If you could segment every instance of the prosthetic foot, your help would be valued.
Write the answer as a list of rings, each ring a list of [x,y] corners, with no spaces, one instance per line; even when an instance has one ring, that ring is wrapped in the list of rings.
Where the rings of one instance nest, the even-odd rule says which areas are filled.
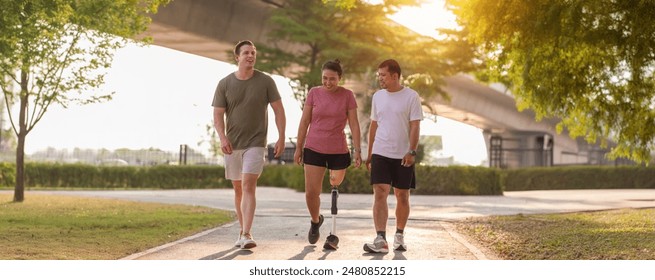
[[[331,250],[336,250],[338,247],[339,239],[336,235],[336,218],[338,210],[337,205],[338,191],[337,186],[332,186],[331,192],[332,198],[331,202],[332,206],[331,205],[332,223],[332,229],[330,235],[328,236],[324,245],[324,249]]]

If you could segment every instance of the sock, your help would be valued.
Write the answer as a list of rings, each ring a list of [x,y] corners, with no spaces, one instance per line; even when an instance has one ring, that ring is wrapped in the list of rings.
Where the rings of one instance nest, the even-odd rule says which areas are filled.
[[[382,238],[386,240],[386,231],[377,231],[377,235],[380,236],[384,237]]]
[[[397,233],[403,234],[404,233],[404,229],[397,229],[396,232]]]

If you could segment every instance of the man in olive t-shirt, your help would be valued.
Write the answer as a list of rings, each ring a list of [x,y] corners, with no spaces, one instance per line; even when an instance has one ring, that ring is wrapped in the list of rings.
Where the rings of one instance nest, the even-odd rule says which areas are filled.
[[[249,41],[241,41],[233,48],[238,67],[237,71],[230,74],[221,80],[217,86],[212,104],[214,108],[214,125],[221,142],[221,149],[225,156],[225,178],[231,180],[235,193],[235,208],[241,228],[239,237],[234,245],[246,249],[257,246],[251,234],[251,229],[254,217],[256,202],[255,195],[257,180],[263,169],[267,135],[267,110],[269,103],[274,112],[276,125],[279,136],[275,146],[275,157],[279,157],[285,149],[285,131],[286,119],[280,95],[272,78],[254,68],[256,60],[256,49],[253,43]]]

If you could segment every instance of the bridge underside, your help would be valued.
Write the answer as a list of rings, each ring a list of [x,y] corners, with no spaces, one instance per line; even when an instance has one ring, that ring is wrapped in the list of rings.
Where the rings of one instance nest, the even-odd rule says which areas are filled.
[[[266,35],[270,29],[266,24],[271,12],[276,6],[261,0],[175,0],[159,10],[153,17],[153,21],[145,35],[152,36],[154,40],[154,44],[165,47],[213,59],[229,62],[234,61],[231,52],[233,47],[240,40],[249,39],[256,43],[261,42],[270,43]]]
[[[438,115],[477,127],[483,130],[490,158],[492,150],[490,141],[493,136],[504,138],[506,156],[509,151],[522,149],[535,150],[540,144],[543,148],[544,137],[551,140],[555,144],[551,147],[550,164],[564,164],[590,163],[589,149],[584,148],[585,144],[570,138],[566,132],[562,135],[556,133],[555,128],[557,120],[547,120],[535,122],[534,114],[530,111],[518,112],[513,97],[482,84],[465,75],[457,75],[446,79],[445,91],[451,96],[450,102],[441,99],[427,100],[436,110]],[[258,42],[270,43],[267,35],[270,29],[267,23],[270,13],[277,6],[261,0],[176,0],[161,9],[153,18],[153,22],[146,34],[154,38],[154,44],[168,48],[230,63],[234,61],[231,51],[235,43],[243,39],[249,39]],[[513,160],[511,155],[506,157],[505,167],[532,165],[524,160]],[[365,93],[366,88],[354,86],[353,90],[357,93]]]

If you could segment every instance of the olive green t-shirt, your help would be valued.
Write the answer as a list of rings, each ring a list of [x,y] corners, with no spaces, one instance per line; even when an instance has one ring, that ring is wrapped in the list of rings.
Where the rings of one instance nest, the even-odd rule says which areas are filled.
[[[220,80],[215,91],[212,106],[226,108],[226,134],[232,145],[233,149],[237,150],[244,149],[251,147],[266,147],[268,122],[267,113],[268,104],[281,99],[279,92],[273,79],[269,76],[259,71],[255,70],[253,76],[247,80],[240,80],[232,73]]]

